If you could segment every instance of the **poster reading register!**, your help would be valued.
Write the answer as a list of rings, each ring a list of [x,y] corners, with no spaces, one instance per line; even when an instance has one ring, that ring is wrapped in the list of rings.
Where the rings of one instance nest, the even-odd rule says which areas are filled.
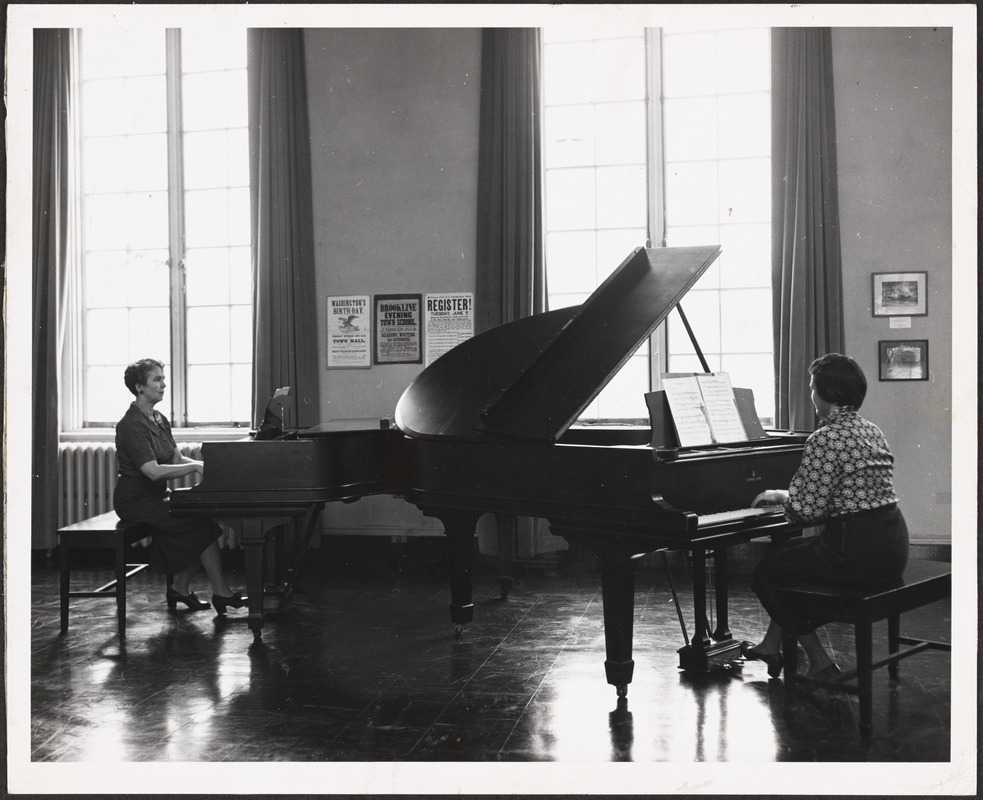
[[[472,292],[466,293],[438,293],[426,295],[425,322],[426,344],[426,366],[454,347],[473,336],[474,330],[474,305]]]

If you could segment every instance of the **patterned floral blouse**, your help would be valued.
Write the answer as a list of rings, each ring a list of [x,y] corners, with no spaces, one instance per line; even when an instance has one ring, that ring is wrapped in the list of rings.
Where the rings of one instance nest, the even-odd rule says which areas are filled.
[[[812,522],[875,508],[897,502],[893,484],[893,457],[883,434],[877,426],[859,416],[855,407],[839,407],[820,422],[820,427],[810,436],[805,444],[802,461],[790,484],[788,501],[785,505],[786,512],[794,519]]]

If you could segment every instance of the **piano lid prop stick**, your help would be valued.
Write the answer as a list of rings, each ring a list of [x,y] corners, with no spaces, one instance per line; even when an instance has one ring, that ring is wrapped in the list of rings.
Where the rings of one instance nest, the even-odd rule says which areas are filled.
[[[677,303],[676,308],[682,321],[686,331],[691,341],[703,369],[707,373],[711,372],[708,364],[701,349],[685,314],[682,309],[681,303]]]

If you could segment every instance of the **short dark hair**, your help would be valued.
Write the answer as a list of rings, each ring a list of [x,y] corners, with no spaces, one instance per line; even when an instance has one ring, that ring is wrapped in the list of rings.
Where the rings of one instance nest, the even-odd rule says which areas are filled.
[[[146,385],[150,374],[155,368],[164,369],[164,364],[158,360],[147,358],[132,363],[127,366],[124,373],[124,382],[129,391],[135,396],[138,394],[137,389],[137,385]]]
[[[808,369],[813,378],[813,385],[818,395],[827,402],[842,406],[848,406],[859,409],[864,401],[867,389],[866,377],[857,362],[848,356],[836,353],[829,353],[814,360]]]

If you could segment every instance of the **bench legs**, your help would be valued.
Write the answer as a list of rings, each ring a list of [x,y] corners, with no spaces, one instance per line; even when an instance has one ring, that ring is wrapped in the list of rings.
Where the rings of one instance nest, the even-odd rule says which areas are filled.
[[[868,621],[855,623],[855,636],[857,671],[857,685],[860,709],[860,729],[862,734],[868,734],[872,729],[872,700],[873,642],[872,623]]]

